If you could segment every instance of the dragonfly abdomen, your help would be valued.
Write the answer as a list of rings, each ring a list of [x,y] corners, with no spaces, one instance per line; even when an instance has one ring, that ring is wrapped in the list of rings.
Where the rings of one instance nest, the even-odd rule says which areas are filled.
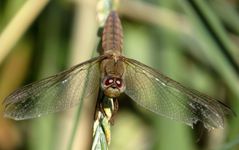
[[[118,15],[115,11],[111,11],[106,21],[103,32],[102,41],[102,46],[105,54],[108,51],[119,51],[117,52],[121,53],[123,46],[123,38],[122,27],[121,22]]]

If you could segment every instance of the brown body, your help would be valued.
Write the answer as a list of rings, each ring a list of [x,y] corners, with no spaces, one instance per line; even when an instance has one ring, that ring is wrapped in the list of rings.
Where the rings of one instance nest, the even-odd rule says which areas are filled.
[[[121,22],[118,15],[115,11],[112,11],[109,15],[105,23],[105,24],[102,37],[102,43],[103,53],[104,55],[109,54],[117,53],[117,55],[121,55],[123,46],[123,33],[122,29]]]
[[[106,57],[106,59],[102,60],[101,65],[101,70],[102,76],[101,74],[102,80],[102,85],[101,85],[104,90],[106,96],[111,97],[117,97],[121,94],[120,93],[124,92],[125,87],[123,82],[124,82],[125,67],[123,63],[122,51],[123,45],[123,34],[122,29],[121,22],[116,12],[112,11],[109,15],[106,21],[103,32],[102,39],[102,43],[103,53]],[[113,84],[106,85],[105,82],[111,79],[112,83]],[[118,86],[121,85],[123,86]]]

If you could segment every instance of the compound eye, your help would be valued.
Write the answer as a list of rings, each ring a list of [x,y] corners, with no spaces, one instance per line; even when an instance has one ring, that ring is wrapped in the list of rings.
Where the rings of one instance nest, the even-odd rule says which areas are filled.
[[[118,87],[122,87],[122,80],[120,79],[116,79],[115,83],[116,83]]]
[[[114,80],[111,78],[109,78],[105,80],[105,85],[108,86],[112,84]]]

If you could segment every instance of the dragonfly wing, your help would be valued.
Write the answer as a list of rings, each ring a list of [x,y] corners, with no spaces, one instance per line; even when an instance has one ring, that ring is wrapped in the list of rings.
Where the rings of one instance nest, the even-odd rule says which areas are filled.
[[[225,105],[219,101],[201,93],[191,89],[186,88],[177,82],[157,72],[151,68],[135,60],[125,58],[126,70],[125,76],[126,88],[125,93],[135,101],[135,102],[149,110],[166,117],[183,122],[191,126],[200,120],[206,128],[210,129],[219,127],[223,127],[224,115],[225,111],[231,111],[230,108]]]
[[[32,83],[21,88],[17,90],[8,96],[3,103],[5,106],[5,116],[16,120],[20,120],[38,117],[42,115],[67,109],[72,107],[78,104],[85,98],[89,97],[96,92],[98,92],[100,75],[99,64],[101,57],[97,57],[83,63],[75,66],[67,70],[42,80]]]

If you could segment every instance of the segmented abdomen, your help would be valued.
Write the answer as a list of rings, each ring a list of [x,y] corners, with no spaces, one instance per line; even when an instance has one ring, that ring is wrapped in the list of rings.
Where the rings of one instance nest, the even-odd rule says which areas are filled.
[[[123,37],[121,21],[120,20],[117,13],[115,11],[111,11],[106,21],[103,32],[102,41],[102,46],[105,54],[108,50],[119,51],[121,53],[123,46]]]

